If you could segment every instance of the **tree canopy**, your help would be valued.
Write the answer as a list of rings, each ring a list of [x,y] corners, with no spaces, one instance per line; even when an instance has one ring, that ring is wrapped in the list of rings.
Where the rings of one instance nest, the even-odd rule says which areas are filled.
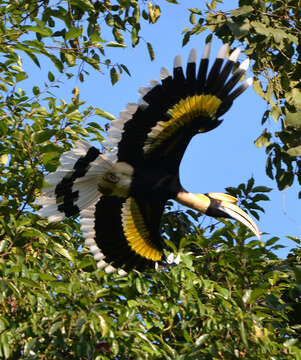
[[[151,61],[155,56],[155,40],[146,39],[140,34],[146,22],[155,26],[162,13],[159,4],[143,0],[93,1],[88,0],[46,1],[11,0],[0,2],[0,173],[0,264],[1,282],[0,305],[0,359],[204,359],[301,359],[301,258],[300,239],[290,236],[296,245],[284,260],[279,258],[272,252],[280,246],[278,237],[271,237],[266,243],[249,239],[252,235],[242,226],[225,221],[206,229],[199,225],[199,215],[192,211],[176,211],[171,203],[163,217],[162,232],[170,249],[182,257],[179,265],[162,264],[157,271],[133,272],[123,277],[97,269],[93,258],[84,244],[77,218],[51,223],[37,215],[37,203],[46,173],[54,171],[58,167],[60,155],[81,138],[102,142],[106,129],[94,118],[112,120],[113,116],[102,109],[92,107],[79,98],[78,88],[74,89],[70,103],[58,98],[55,91],[76,76],[83,83],[89,75],[89,68],[109,75],[114,85],[122,75],[134,72],[127,64],[115,63],[106,55],[107,48],[126,48],[144,45]],[[187,25],[182,34],[184,44],[207,29],[225,42],[239,44],[253,61],[254,89],[268,104],[262,117],[262,134],[255,142],[255,146],[266,148],[266,172],[282,191],[296,182],[301,183],[301,89],[300,74],[301,0],[240,0],[237,8],[226,12],[219,9],[220,0],[206,1],[205,8],[187,8]],[[235,188],[226,188],[258,220],[263,209],[261,201],[268,201],[269,187],[256,185],[253,178]],[[29,57],[35,66],[43,68],[43,59],[48,58],[56,68],[49,72],[42,89],[33,83],[31,93],[22,89],[22,82],[31,75],[23,65],[24,57]],[[176,0],[166,0],[174,6],[180,6]]]

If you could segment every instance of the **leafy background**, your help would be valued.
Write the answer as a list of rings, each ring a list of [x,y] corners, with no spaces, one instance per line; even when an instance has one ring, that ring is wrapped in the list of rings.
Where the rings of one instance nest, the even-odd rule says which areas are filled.
[[[171,249],[182,256],[179,266],[162,265],[158,272],[131,273],[127,276],[107,275],[96,269],[95,262],[84,246],[77,219],[51,224],[38,216],[36,200],[39,196],[44,174],[55,170],[59,163],[59,158],[80,136],[101,143],[112,115],[106,111],[118,113],[128,101],[136,101],[135,89],[157,75],[160,65],[166,66],[182,43],[188,47],[201,44],[211,32],[224,41],[241,45],[247,55],[252,59],[256,96],[249,91],[227,116],[221,129],[192,143],[183,163],[182,174],[184,185],[197,192],[223,191],[223,187],[240,199],[242,205],[260,220],[264,208],[267,212],[279,206],[268,202],[271,187],[291,192],[297,201],[300,176],[300,103],[300,72],[299,50],[300,28],[300,1],[243,1],[224,4],[220,1],[204,2],[202,8],[189,8],[172,0],[157,4],[146,1],[104,1],[72,0],[68,2],[22,1],[1,1],[0,49],[1,53],[0,189],[1,195],[0,230],[1,311],[0,320],[0,357],[7,359],[229,359],[235,358],[260,359],[300,359],[300,296],[301,290],[300,241],[296,236],[296,228],[283,224],[285,216],[274,216],[263,242],[253,239],[246,229],[226,221],[219,223],[201,218],[194,212],[170,205],[162,221],[162,230]],[[283,253],[276,252],[286,242],[276,236],[279,232],[290,237],[290,249]],[[243,144],[251,144],[257,138],[255,146],[263,148],[253,156]],[[261,170],[265,162],[270,181],[263,179]],[[225,152],[228,147],[234,149],[230,156]],[[174,22],[182,28],[173,28]],[[260,96],[264,101],[258,107]],[[211,182],[202,182],[207,177]]]

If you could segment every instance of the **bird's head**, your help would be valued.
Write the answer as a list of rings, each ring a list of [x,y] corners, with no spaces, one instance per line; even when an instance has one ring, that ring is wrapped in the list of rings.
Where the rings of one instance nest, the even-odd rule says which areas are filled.
[[[227,218],[239,221],[247,227],[260,239],[260,232],[256,224],[250,216],[240,208],[236,204],[238,199],[228,194],[218,193],[198,194],[194,194],[184,191],[182,191],[177,194],[176,200],[183,205],[187,206],[195,210],[205,214],[212,217],[219,218]]]

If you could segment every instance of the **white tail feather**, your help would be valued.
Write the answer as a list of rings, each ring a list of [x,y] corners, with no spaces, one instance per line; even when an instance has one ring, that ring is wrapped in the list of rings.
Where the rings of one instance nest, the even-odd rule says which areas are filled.
[[[65,178],[71,178],[75,171],[74,167],[77,161],[82,157],[84,157],[92,146],[87,141],[80,140],[75,145],[74,149],[63,154],[60,160],[61,164],[55,172],[46,176],[45,180],[50,186],[43,188],[41,198],[39,202],[42,207],[39,212],[40,216],[47,217],[49,221],[60,221],[65,217],[65,213],[58,210],[58,206],[64,202],[64,196],[57,197],[56,192],[56,186]],[[84,176],[76,178],[72,184],[71,182],[72,188],[70,189],[73,193],[78,191],[78,198],[74,198],[74,206],[77,206],[81,210],[89,206],[97,200],[99,199],[100,193],[98,189],[98,184],[99,178],[111,168],[113,164],[103,155],[99,155],[93,162],[87,164],[87,170]]]

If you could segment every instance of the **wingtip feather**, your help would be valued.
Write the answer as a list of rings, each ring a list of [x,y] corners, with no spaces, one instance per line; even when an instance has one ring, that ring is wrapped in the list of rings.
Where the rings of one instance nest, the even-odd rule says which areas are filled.
[[[229,46],[228,44],[223,44],[223,45],[219,51],[217,57],[217,58],[222,59],[224,59],[227,54]]]
[[[239,69],[242,70],[246,71],[248,69],[250,62],[249,58],[246,59],[240,64]]]
[[[182,67],[182,59],[181,55],[177,55],[174,60],[174,68],[177,68]]]
[[[164,67],[162,67],[160,71],[160,79],[163,80],[168,77],[171,76],[170,72]]]
[[[196,63],[197,56],[197,52],[196,48],[192,48],[189,55],[188,59],[188,63]]]
[[[210,56],[211,46],[212,43],[210,42],[208,43],[207,43],[205,47],[202,55],[202,59],[209,59]]]
[[[240,48],[236,48],[231,54],[229,57],[229,60],[235,62],[237,62],[238,58],[240,54],[241,50]]]

